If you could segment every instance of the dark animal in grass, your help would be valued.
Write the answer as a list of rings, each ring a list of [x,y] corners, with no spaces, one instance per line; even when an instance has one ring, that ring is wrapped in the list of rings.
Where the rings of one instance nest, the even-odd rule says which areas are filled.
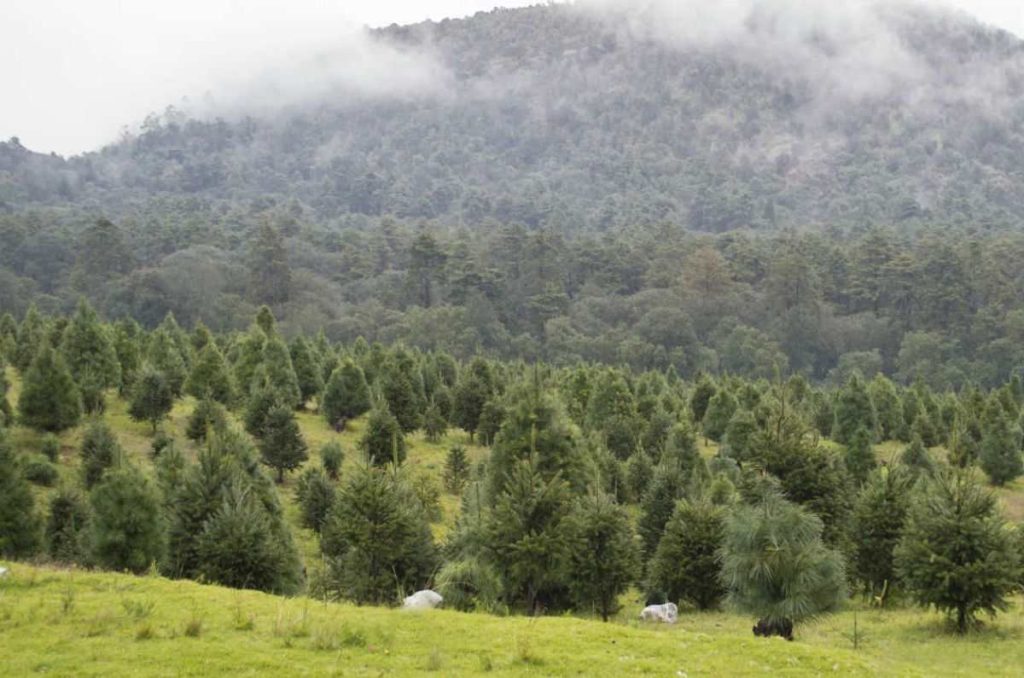
[[[760,637],[764,637],[779,636],[789,641],[793,641],[793,623],[790,619],[775,620],[761,619],[753,628],[753,635]]]
[[[334,428],[335,432],[340,433],[344,431],[347,425],[347,418],[341,416],[334,424]]]

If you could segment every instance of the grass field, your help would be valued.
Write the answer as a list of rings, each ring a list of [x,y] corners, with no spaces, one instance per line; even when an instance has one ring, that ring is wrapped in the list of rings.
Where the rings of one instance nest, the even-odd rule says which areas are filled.
[[[417,674],[574,675],[728,676],[741,675],[1021,675],[1024,664],[1024,613],[1019,599],[1011,610],[966,639],[949,635],[939,614],[908,608],[874,610],[852,600],[844,612],[798,627],[796,642],[753,638],[750,630],[753,620],[741,614],[683,612],[676,626],[646,626],[635,621],[642,602],[632,595],[616,618],[606,625],[590,618],[556,617],[533,619],[438,611],[422,614],[322,602],[300,597],[289,599],[181,581],[7,563],[12,575],[0,581],[0,677],[42,674],[65,676],[262,675],[396,676]],[[111,394],[105,416],[129,455],[144,468],[150,466],[151,429],[128,418],[125,403]],[[413,473],[440,474],[448,447],[456,441],[466,445],[473,460],[484,457],[486,449],[469,445],[466,433],[455,431],[435,445],[418,435],[411,437],[408,463]],[[346,452],[346,468],[357,463],[362,421],[354,421],[342,435],[334,432],[313,412],[298,415],[314,464],[319,464],[318,449],[329,440],[340,440]],[[315,535],[298,527],[292,476],[279,490],[310,573],[320,564]],[[62,435],[61,474],[70,478],[77,474],[81,427]],[[197,451],[183,435],[193,400],[178,402],[166,426],[189,456]],[[1010,519],[1024,518],[1024,485],[1015,484],[999,491]],[[16,426],[10,434],[17,450],[38,451],[42,436]],[[440,538],[455,520],[458,498],[442,495],[442,518],[434,527]],[[879,457],[889,458],[900,446],[888,442],[878,447]],[[9,371],[11,403],[16,403],[19,384],[15,374]],[[37,488],[40,508],[52,490]],[[702,454],[714,455],[715,446],[702,443]]]

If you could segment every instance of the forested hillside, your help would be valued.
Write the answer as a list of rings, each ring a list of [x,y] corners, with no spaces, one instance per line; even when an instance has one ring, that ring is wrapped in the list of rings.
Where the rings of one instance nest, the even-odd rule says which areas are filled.
[[[82,294],[109,317],[131,316],[151,328],[171,310],[186,326],[199,320],[216,329],[242,329],[260,304],[270,304],[287,334],[325,328],[331,340],[379,339],[468,356],[479,350],[496,356],[627,363],[637,367],[769,376],[775,365],[819,379],[882,371],[908,383],[919,377],[935,388],[1004,382],[1021,362],[1024,225],[1023,46],[1010,35],[934,9],[898,5],[856,11],[844,25],[787,27],[786,3],[775,3],[715,40],[698,40],[653,9],[624,13],[597,2],[490,12],[466,19],[373,31],[373,41],[432,63],[435,78],[421,87],[368,95],[342,88],[248,114],[169,110],[103,150],[70,159],[33,154],[14,140],[0,145],[0,308],[20,317],[33,299],[47,312],[69,312]]]

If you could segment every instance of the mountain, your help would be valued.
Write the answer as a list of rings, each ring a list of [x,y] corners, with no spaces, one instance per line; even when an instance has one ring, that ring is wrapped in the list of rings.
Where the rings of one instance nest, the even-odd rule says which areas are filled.
[[[1024,362],[1024,42],[966,17],[912,4],[743,0],[727,3],[591,1],[488,12],[467,19],[382,28],[213,93],[187,110],[169,109],[102,150],[70,158],[32,153],[15,139],[0,145],[0,310],[21,318],[32,302],[44,313],[68,313],[84,295],[108,318],[130,317],[151,328],[172,312],[185,327],[200,321],[218,331],[244,329],[261,304],[269,304],[286,334],[324,330],[333,341],[403,342],[412,347],[569,363],[592,361],[675,371],[686,379],[706,371],[772,378],[777,367],[821,380],[882,371],[904,382],[921,380],[936,388],[1003,384]]]
[[[1021,227],[1024,214],[1024,42],[966,17],[911,4],[836,3],[832,10],[797,10],[792,2],[751,3],[737,16],[696,9],[694,16],[671,11],[674,3],[588,3],[499,10],[465,19],[375,30],[367,37],[374,45],[435,64],[430,83],[415,89],[378,72],[374,95],[328,80],[297,99],[248,111],[243,100],[195,114],[171,110],[148,120],[141,130],[99,151],[66,160],[30,153],[13,140],[0,146],[0,207],[78,203],[120,216],[157,197],[200,198],[202,206],[259,199],[296,199],[321,221],[357,214],[478,227],[490,220],[569,232],[668,222],[711,233],[740,228],[855,226],[913,221]],[[323,79],[331,52],[319,56],[321,68],[286,72],[289,82]],[[247,90],[273,99],[276,83],[255,78]]]

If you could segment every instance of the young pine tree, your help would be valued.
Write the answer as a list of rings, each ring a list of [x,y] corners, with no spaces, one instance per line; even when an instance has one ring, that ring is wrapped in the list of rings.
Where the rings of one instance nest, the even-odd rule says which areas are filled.
[[[437,555],[429,527],[413,491],[400,474],[368,466],[360,466],[348,479],[338,496],[323,527],[321,538],[321,549],[326,560],[325,588],[329,595],[364,603],[378,604],[394,602],[404,592],[410,592],[425,587],[437,564]]]
[[[289,349],[303,404],[319,397],[324,389],[324,382],[321,366],[317,354],[304,337],[299,336],[290,344]]]
[[[123,458],[123,451],[115,435],[109,426],[102,419],[93,419],[90,423],[84,434],[80,449],[82,478],[85,489],[91,489],[101,480],[105,472],[117,464]]]
[[[26,558],[35,554],[40,546],[40,525],[35,510],[34,496],[29,482],[25,479],[24,474],[4,431],[0,428],[0,556],[10,558]]]
[[[145,358],[145,362],[155,371],[162,373],[174,398],[182,395],[184,384],[189,374],[187,364],[181,350],[172,335],[164,329],[158,329],[151,335]]]
[[[300,563],[290,543],[279,540],[270,516],[256,494],[241,477],[235,477],[225,490],[220,505],[204,524],[196,542],[199,575],[203,580],[234,588],[258,590],[278,594],[294,594],[301,584]]]
[[[263,462],[277,471],[277,483],[283,483],[284,473],[299,467],[308,457],[308,451],[293,411],[285,405],[279,405],[268,412],[259,446]]]
[[[854,506],[851,531],[851,541],[853,548],[851,562],[853,578],[861,584],[869,595],[882,597],[897,584],[894,562],[894,552],[903,531],[910,503],[910,494],[916,476],[904,467],[881,467],[873,471],[861,489]]]
[[[76,425],[82,414],[82,405],[80,393],[62,358],[46,344],[39,351],[26,373],[18,405],[21,422],[28,427],[41,431],[60,432]]]
[[[716,607],[725,594],[719,575],[720,567],[716,553],[722,544],[724,520],[723,510],[708,502],[689,502],[685,500],[678,502],[653,555],[648,568],[648,590],[664,592],[670,601],[679,602],[687,601],[702,610]]]
[[[502,491],[497,497],[486,527],[486,551],[501,580],[508,604],[534,615],[539,605],[548,601],[550,594],[566,587],[570,582],[570,570],[573,547],[570,515],[571,505],[569,488],[557,473],[548,480],[537,466],[534,458],[520,462],[514,467]]]
[[[851,477],[859,484],[863,483],[876,465],[875,453],[872,443],[872,436],[868,430],[862,427],[854,433],[846,447],[845,456],[845,463]]]
[[[333,481],[337,481],[339,477],[344,460],[344,451],[340,443],[336,441],[332,441],[327,443],[321,448],[320,452],[322,467],[329,478]]]
[[[140,373],[132,392],[129,407],[129,414],[135,421],[142,421],[150,423],[154,435],[159,424],[172,410],[174,402],[174,392],[168,379],[164,374],[149,366],[145,366]]]
[[[225,359],[223,355],[215,342],[209,341],[199,352],[185,385],[185,392],[200,400],[209,399],[227,406],[233,403],[235,395],[235,389],[232,376]]]
[[[444,484],[449,493],[456,495],[462,494],[461,493],[469,479],[470,466],[467,454],[465,448],[461,445],[456,444],[450,448],[446,460],[444,472]]]
[[[102,391],[107,388],[118,387],[121,382],[121,368],[113,339],[107,328],[100,323],[96,313],[83,298],[79,303],[75,314],[71,319],[63,333],[60,349],[73,378],[81,387],[97,394],[88,400],[102,399]],[[88,408],[92,412],[98,408]]]
[[[332,372],[326,385],[320,408],[322,414],[330,426],[334,426],[342,419],[352,419],[366,413],[370,408],[370,401],[369,390],[364,373],[352,360],[347,360]]]
[[[377,467],[383,467],[389,464],[400,465],[406,458],[406,443],[404,434],[396,419],[387,408],[386,404],[380,403],[370,414],[364,434],[360,441],[360,446],[363,450],[369,463]]]
[[[48,517],[45,529],[45,542],[47,555],[57,562],[85,565],[89,564],[89,559],[92,548],[89,540],[91,535],[91,517],[89,504],[84,496],[72,487],[63,487],[51,497]]]
[[[1013,536],[1000,516],[995,497],[980,486],[969,470],[955,469],[942,474],[915,493],[901,540],[895,551],[896,569],[906,589],[918,603],[946,612],[953,619],[957,633],[964,634],[974,626],[977,613],[984,612],[992,616],[1008,607],[1008,598],[1016,587],[1019,563]]]
[[[296,500],[300,508],[300,519],[302,526],[319,533],[336,498],[336,493],[334,487],[323,470],[315,467],[309,467],[300,476],[296,484],[295,494]]]
[[[434,443],[438,442],[447,432],[447,422],[442,415],[440,409],[436,403],[431,403],[428,407],[424,415],[423,421],[425,434],[428,441]]]
[[[1021,449],[1021,429],[1000,404],[993,399],[986,408],[983,426],[979,460],[981,468],[988,476],[993,485],[1002,486],[1020,476],[1024,471],[1024,461]]]
[[[832,433],[833,439],[844,445],[849,445],[857,431],[862,428],[867,429],[873,440],[877,426],[877,415],[867,387],[859,374],[855,373],[837,394],[835,408],[835,421]]]
[[[124,462],[119,467],[109,470],[89,494],[93,514],[92,529],[93,558],[97,564],[106,569],[141,573],[163,558],[166,551],[164,522],[159,491],[140,471]]]
[[[730,421],[737,409],[738,405],[736,399],[729,390],[722,388],[710,399],[702,423],[704,436],[717,442],[721,441],[727,430]]]
[[[902,452],[899,459],[900,463],[907,468],[915,479],[921,475],[932,476],[936,469],[936,464],[930,453],[919,436],[914,434],[910,443]]]
[[[636,579],[639,566],[639,552],[628,513],[608,496],[598,492],[579,501],[573,512],[573,546],[570,558],[570,585],[576,609],[594,609],[605,622],[619,609],[618,598]]]
[[[759,618],[757,629],[789,629],[791,625],[835,610],[844,599],[846,586],[843,558],[838,552],[827,547],[822,540],[823,525],[821,520],[801,507],[784,499],[778,492],[767,486],[756,504],[736,507],[726,518],[721,552],[722,578],[729,601],[738,608]]]
[[[195,442],[203,442],[212,431],[220,430],[227,426],[227,413],[220,403],[211,399],[204,399],[199,401],[190,416],[186,428],[186,437]]]

